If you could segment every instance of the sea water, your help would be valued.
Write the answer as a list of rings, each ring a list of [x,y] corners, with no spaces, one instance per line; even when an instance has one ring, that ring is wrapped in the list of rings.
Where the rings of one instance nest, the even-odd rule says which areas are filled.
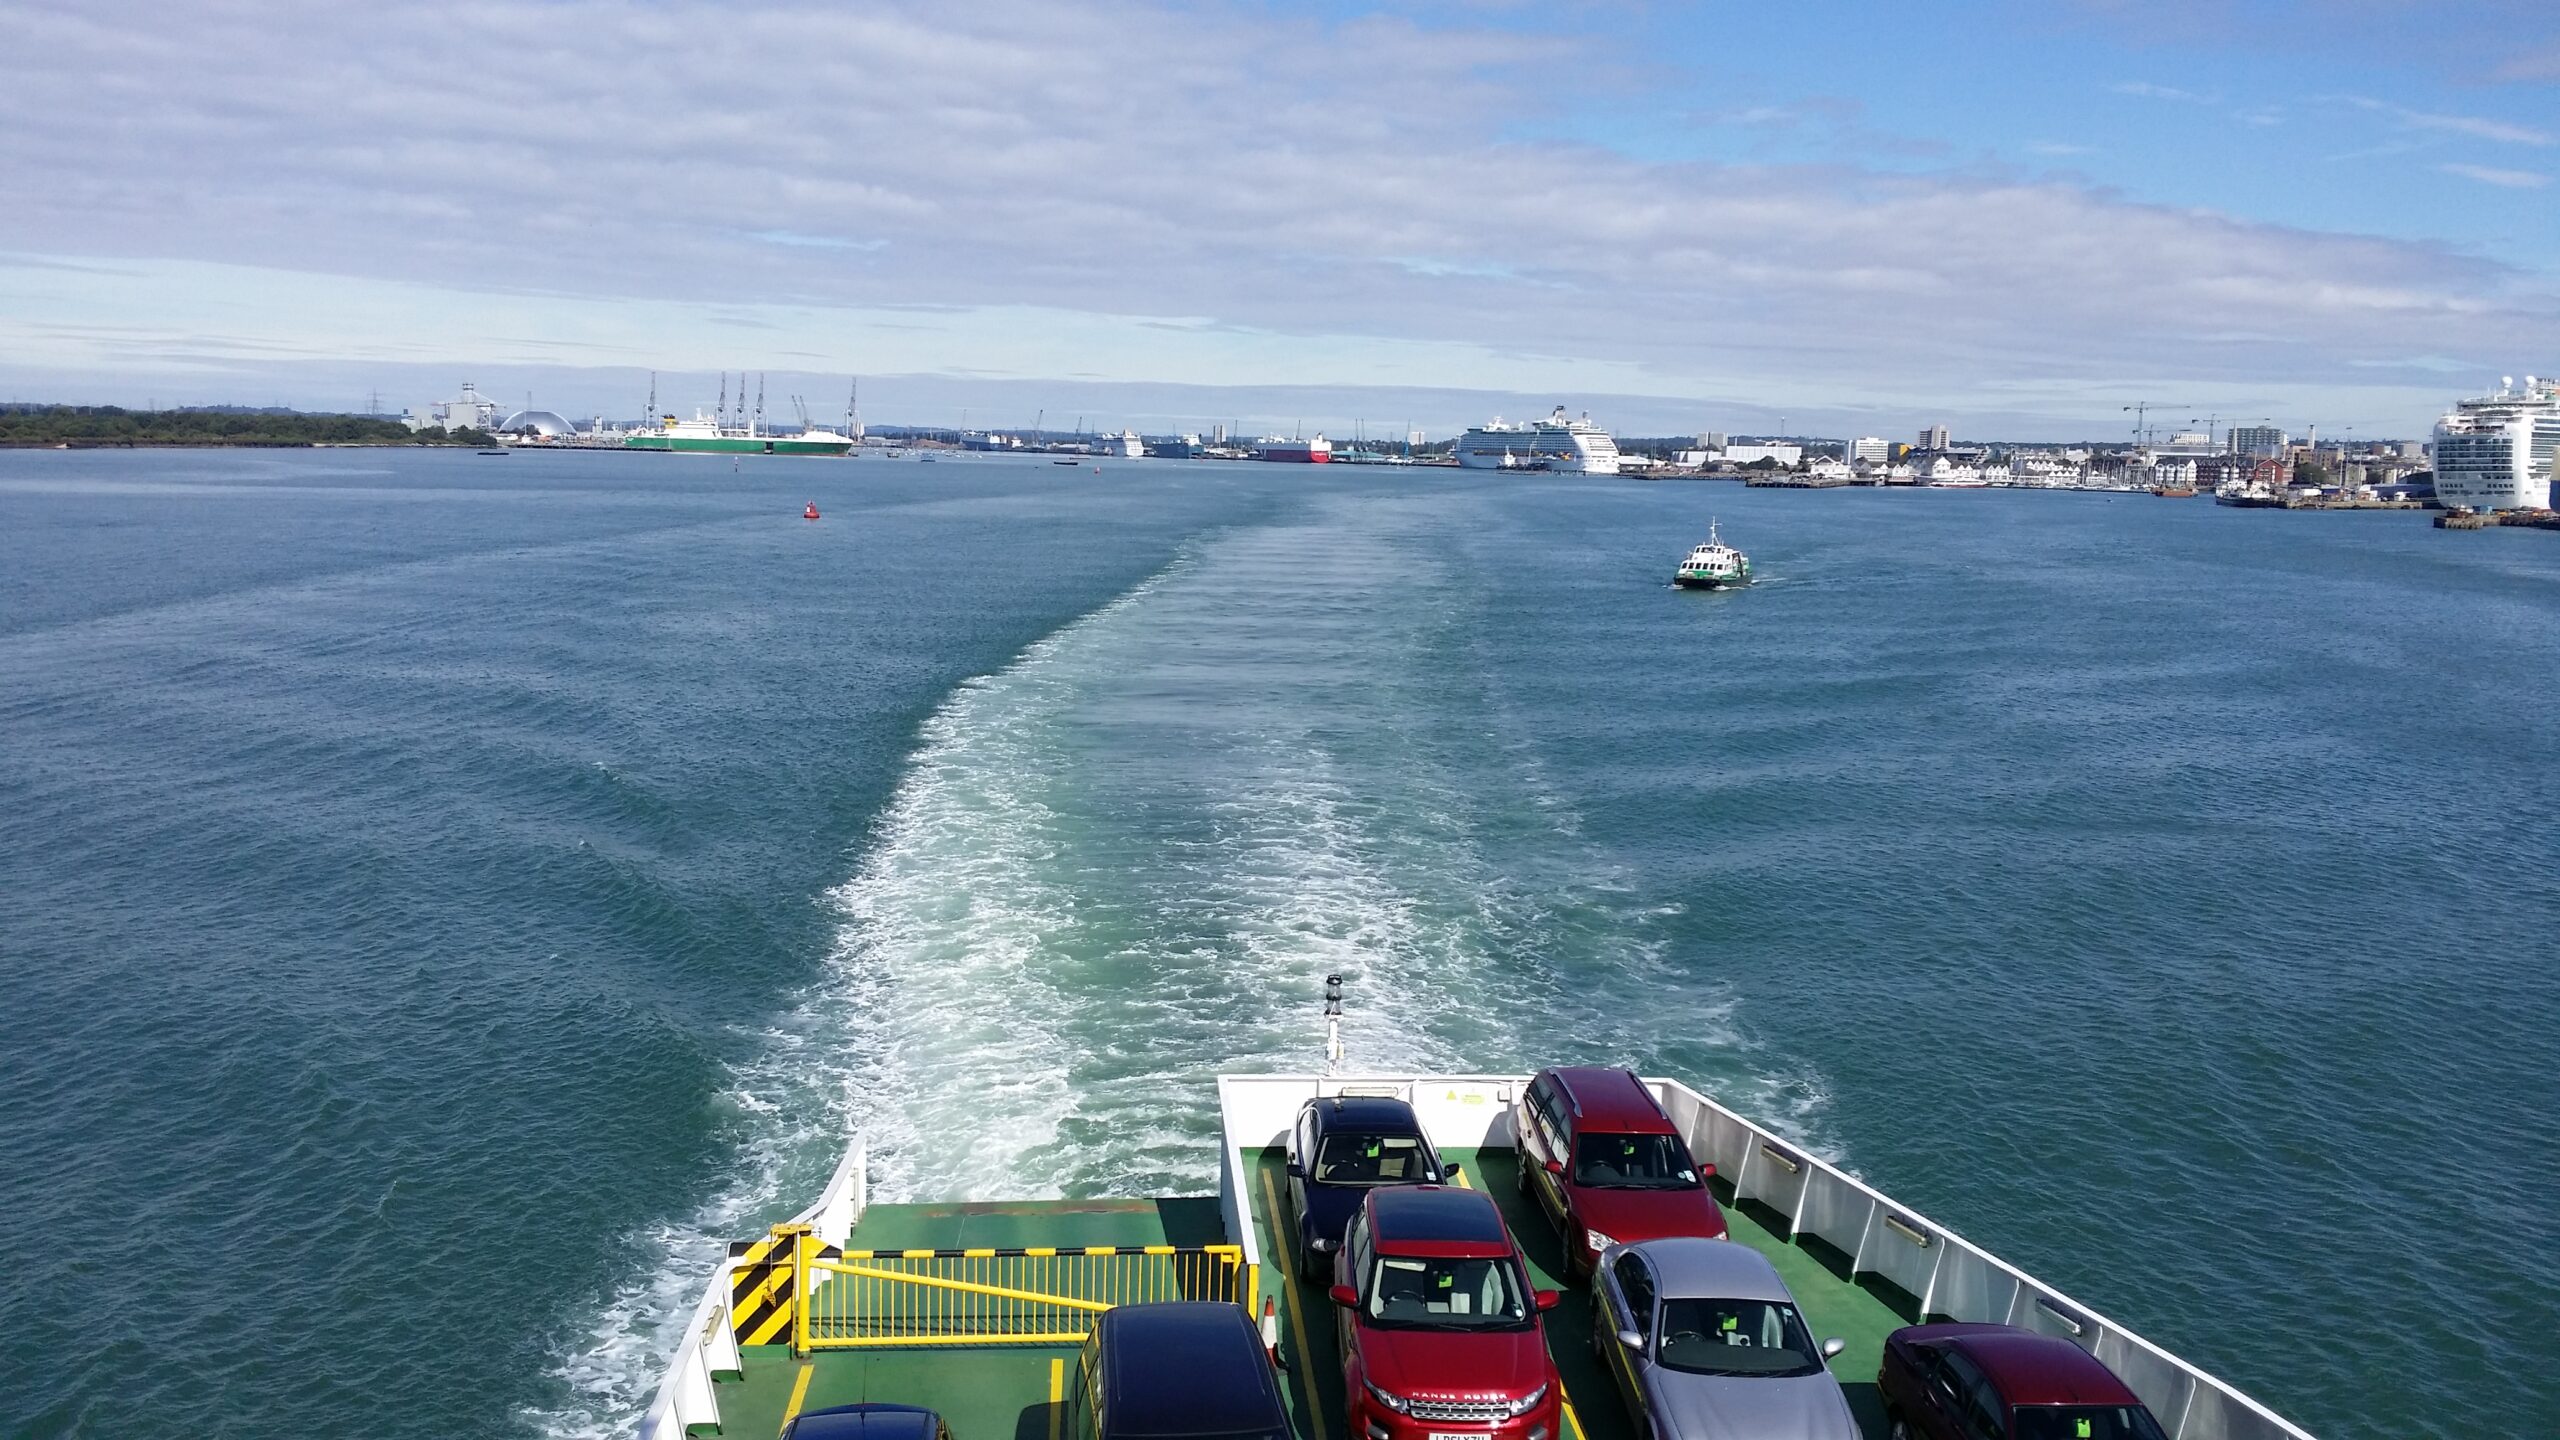
[[[2560,536],[2432,531],[2418,515],[2243,512],[2139,495],[1832,491],[1440,471],[948,457],[940,463],[363,452],[0,453],[0,1288],[10,1329],[0,1434],[627,1434],[722,1242],[797,1209],[858,1127],[883,1198],[1140,1194],[1213,1189],[1213,1073],[1318,1064],[1322,976],[1346,974],[1353,1062],[1503,1071],[1587,1060],[1685,1076],[2329,1437],[2528,1432],[2560,1408],[2553,1027],[2560,1026]],[[1715,517],[1762,581],[1741,593],[1675,592],[1668,573]]]

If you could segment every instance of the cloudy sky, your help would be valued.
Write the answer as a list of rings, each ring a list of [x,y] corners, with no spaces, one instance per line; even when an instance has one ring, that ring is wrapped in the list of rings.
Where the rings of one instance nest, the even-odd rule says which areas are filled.
[[[1567,403],[1628,434],[1716,428],[1901,434],[1934,419],[1986,438],[2120,435],[2123,404],[2369,436],[2421,434],[2446,399],[2504,375],[2560,369],[2560,14],[2548,0],[1942,0],[1938,3],[1021,3],[706,4],[696,0],[455,0],[433,8],[292,0],[0,0],[0,397],[86,401],[409,405],[444,397],[462,381],[574,413],[638,414],[652,369],[671,408],[710,403],[718,370],[757,369],[833,411],[855,373],[871,420],[1051,424],[1419,426],[1443,435],[1498,408]]]

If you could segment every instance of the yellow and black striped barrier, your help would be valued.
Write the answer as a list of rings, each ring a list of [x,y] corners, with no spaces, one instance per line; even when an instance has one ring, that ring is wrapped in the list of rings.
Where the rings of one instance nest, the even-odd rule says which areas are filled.
[[[801,1299],[788,1317],[796,1349],[1077,1344],[1090,1333],[1093,1315],[1118,1305],[1170,1300],[1248,1301],[1254,1279],[1236,1246],[1054,1247],[835,1251],[802,1237],[792,1289]],[[765,1255],[787,1262],[796,1251],[788,1241]]]
[[[766,1239],[730,1243],[730,1257],[739,1262],[732,1274],[731,1321],[739,1345],[780,1343],[790,1339],[796,1311],[796,1298],[802,1288],[800,1270],[806,1258],[831,1259],[842,1254],[836,1246],[807,1245],[808,1257],[800,1253],[813,1236],[806,1224],[773,1225]]]

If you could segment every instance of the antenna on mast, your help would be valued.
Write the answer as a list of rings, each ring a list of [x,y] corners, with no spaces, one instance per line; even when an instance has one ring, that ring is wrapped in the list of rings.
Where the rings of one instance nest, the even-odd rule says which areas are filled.
[[[1343,978],[1338,972],[1326,975],[1324,995],[1324,1013],[1326,1024],[1326,1058],[1328,1075],[1336,1073],[1343,1058],[1343,1049],[1340,1031],[1342,1018]]]

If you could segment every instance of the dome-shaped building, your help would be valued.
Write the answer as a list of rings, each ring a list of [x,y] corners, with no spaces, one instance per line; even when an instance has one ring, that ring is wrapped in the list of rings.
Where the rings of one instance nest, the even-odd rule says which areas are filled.
[[[550,440],[569,439],[576,433],[571,422],[558,414],[547,410],[522,410],[511,415],[498,425],[497,430],[501,434],[530,436]]]

